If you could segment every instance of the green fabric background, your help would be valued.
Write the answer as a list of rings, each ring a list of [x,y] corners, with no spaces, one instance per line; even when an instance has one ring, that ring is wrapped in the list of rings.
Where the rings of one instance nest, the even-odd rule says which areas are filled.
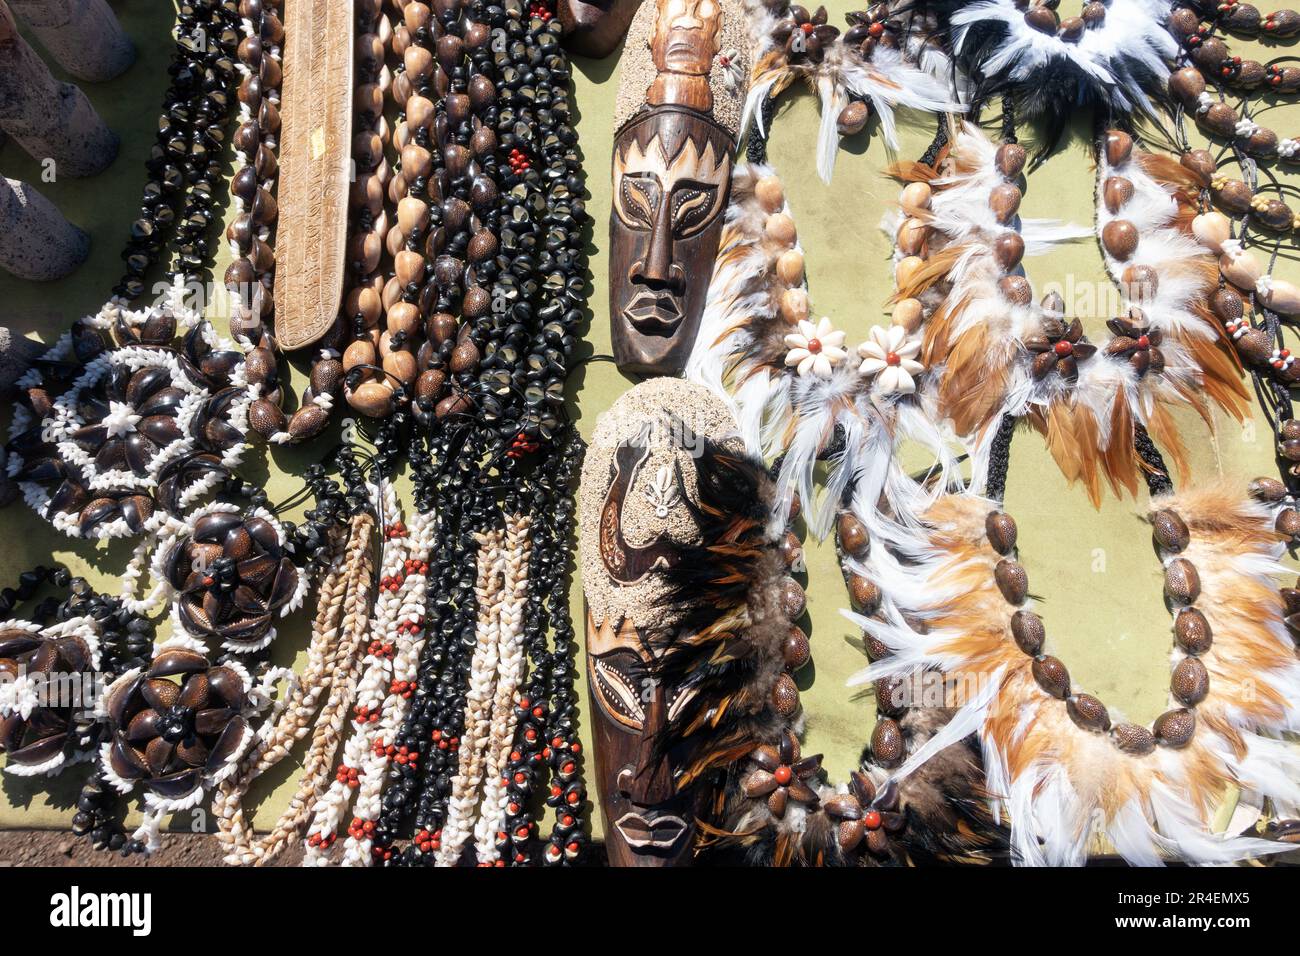
[[[1161,598],[1161,574],[1138,516],[1144,502],[1107,500],[1095,511],[1080,488],[1068,488],[1037,437],[1025,432],[1015,444],[1006,504],[1020,524],[1021,550],[1055,650],[1070,668],[1075,681],[1129,719],[1147,724],[1166,707],[1170,626]],[[867,132],[844,142],[831,187],[816,178],[812,153],[818,116],[815,99],[802,89],[783,98],[771,143],[771,160],[783,176],[805,251],[815,315],[828,315],[855,346],[873,324],[888,323],[883,306],[891,291],[890,241],[878,227],[899,189],[882,171],[892,160],[918,158],[933,134],[933,119],[900,112],[902,147],[891,157],[873,120]],[[140,51],[139,60],[121,79],[83,88],[122,140],[121,154],[108,172],[91,179],[42,183],[40,166],[11,142],[0,149],[0,167],[7,176],[32,182],[93,237],[92,258],[68,279],[40,286],[0,274],[0,323],[51,342],[75,317],[97,309],[120,273],[119,253],[144,179],[143,167],[165,83],[172,12],[167,4],[115,2],[114,6]],[[875,721],[871,697],[845,688],[845,681],[866,663],[858,633],[838,612],[849,605],[831,543],[806,545],[814,663],[799,676],[807,722],[806,752],[822,752],[831,780],[840,781],[853,769]],[[592,275],[591,321],[581,355],[609,354],[606,229],[610,200],[611,117],[617,81],[617,56],[604,61],[575,60],[576,105],[595,222],[589,261]],[[11,583],[20,570],[53,558],[109,590],[130,556],[130,544],[94,545],[59,537],[19,501],[0,514],[0,582]],[[1093,216],[1093,172],[1087,140],[1091,117],[1080,115],[1061,149],[1031,175],[1020,214],[1091,224]],[[1025,263],[1038,295],[1055,281],[1094,340],[1104,340],[1114,297],[1094,242],[1086,239]],[[1240,479],[1273,472],[1269,434],[1261,416],[1241,425],[1220,415],[1213,433],[1191,414],[1180,416],[1197,477],[1225,474]],[[72,772],[54,784],[0,775],[0,826],[66,826],[80,773]],[[282,501],[298,487],[300,470],[332,444],[325,437],[308,449],[252,449],[241,472]],[[631,383],[606,361],[582,365],[571,378],[572,410],[588,438],[598,417]],[[260,782],[249,803],[262,827],[276,819],[296,783],[297,763],[285,762]],[[299,619],[281,630],[275,653],[280,662],[302,662],[308,623]],[[1261,119],[1286,136],[1300,109],[1282,108]],[[1233,39],[1234,52],[1266,60],[1279,53]],[[575,622],[582,622],[580,580],[569,589]],[[855,4],[836,0],[827,4],[834,24]],[[184,829],[207,827],[205,814],[174,821]],[[1299,280],[1294,263],[1284,262],[1275,274]],[[215,273],[218,280],[229,260],[224,245]],[[303,370],[295,368],[293,392],[302,388]],[[592,812],[594,832],[600,834],[599,812]]]

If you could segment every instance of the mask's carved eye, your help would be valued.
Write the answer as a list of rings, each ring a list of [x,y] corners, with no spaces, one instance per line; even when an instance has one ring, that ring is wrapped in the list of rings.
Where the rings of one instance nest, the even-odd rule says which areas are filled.
[[[594,659],[592,665],[593,682],[601,702],[611,717],[628,729],[639,731],[645,722],[645,712],[642,700],[642,687],[645,669],[635,654],[622,651],[616,651]]]
[[[658,178],[652,173],[626,173],[619,178],[618,209],[620,219],[632,229],[651,229],[662,200],[662,190]]]
[[[673,232],[676,237],[685,238],[703,229],[714,217],[717,205],[718,187],[712,184],[691,180],[682,180],[675,185],[672,197],[672,210]]]

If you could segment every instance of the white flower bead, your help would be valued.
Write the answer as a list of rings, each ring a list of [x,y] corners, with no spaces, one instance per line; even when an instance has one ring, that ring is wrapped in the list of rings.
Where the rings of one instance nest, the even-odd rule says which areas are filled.
[[[816,325],[808,320],[799,320],[798,331],[785,336],[784,343],[788,350],[785,360],[785,366],[794,367],[799,376],[811,375],[825,379],[830,377],[835,366],[847,358],[847,353],[842,347],[846,334],[842,331],[834,330],[828,317],[822,317]]]
[[[870,339],[858,346],[858,353],[862,360],[859,370],[863,375],[873,379],[877,388],[884,393],[911,394],[916,390],[915,377],[924,372],[924,366],[915,359],[922,347],[919,339],[908,339],[906,330],[901,326],[891,326],[887,329],[875,325],[870,331]]]

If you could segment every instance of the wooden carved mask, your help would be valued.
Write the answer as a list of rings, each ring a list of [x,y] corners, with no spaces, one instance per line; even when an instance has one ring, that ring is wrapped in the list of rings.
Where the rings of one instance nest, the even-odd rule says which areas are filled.
[[[736,80],[741,54],[733,48],[722,49],[726,6],[737,21],[741,15],[731,0],[654,0],[634,21],[620,91],[620,113],[629,112],[630,87],[640,87],[636,108],[621,120],[614,148],[610,283],[613,354],[621,371],[672,376],[683,369],[698,330],[727,204],[736,133],[735,122],[743,85]],[[649,38],[642,49],[632,44],[639,31]],[[648,57],[649,63],[635,63],[637,56]]]
[[[678,608],[667,601],[665,573],[674,568],[684,548],[700,542],[692,506],[696,488],[693,464],[699,453],[698,433],[722,434],[735,427],[729,414],[703,388],[674,379],[656,378],[631,390],[601,419],[584,467],[581,497],[581,557],[587,613],[587,664],[597,780],[610,863],[619,866],[672,866],[690,863],[694,843],[697,790],[679,785],[680,769],[691,757],[684,747],[663,747],[670,720],[692,701],[694,690],[664,677],[660,664],[682,636]]]

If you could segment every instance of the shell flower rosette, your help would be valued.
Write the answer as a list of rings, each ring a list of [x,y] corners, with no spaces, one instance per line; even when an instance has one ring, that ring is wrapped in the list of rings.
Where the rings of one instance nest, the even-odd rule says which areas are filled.
[[[80,333],[56,345],[41,362],[65,363],[74,356],[84,363],[69,387],[53,400],[30,400],[12,426],[10,475],[21,483],[28,503],[62,531],[73,536],[113,538],[154,531],[163,521],[160,510],[172,510],[208,491],[243,457],[250,394],[243,377],[242,354],[216,335],[208,323],[183,304],[183,287],[173,287],[165,304],[134,312],[113,304],[79,325]],[[159,486],[194,454],[206,457],[205,467],[183,469],[183,502],[160,501]],[[93,350],[94,337],[103,344],[108,331],[118,347]],[[174,340],[180,327],[187,329],[179,345]]]
[[[258,507],[245,512],[232,504],[214,503],[194,513],[180,530],[155,553],[154,573],[174,590],[172,621],[176,631],[203,647],[212,639],[232,653],[252,653],[267,647],[276,637],[274,621],[301,607],[310,582],[286,554],[287,539],[281,524],[267,511]]]
[[[798,321],[794,330],[784,336],[784,343],[787,350],[783,364],[798,376],[830,380],[835,369],[848,357],[843,347],[845,332],[834,329],[829,317],[822,317],[817,323],[804,319]]]
[[[110,785],[123,795],[139,784],[144,788],[146,807],[153,813],[173,812],[198,805],[206,790],[230,775],[256,735],[247,719],[256,708],[257,694],[246,668],[232,660],[214,667],[207,655],[175,639],[162,645],[148,667],[131,669],[112,683],[104,697],[102,715],[107,721],[107,739],[101,746],[101,766]]]
[[[886,329],[875,325],[869,332],[869,339],[858,346],[860,360],[859,371],[864,378],[870,380],[875,393],[881,396],[896,396],[909,395],[916,392],[919,378],[925,370],[924,365],[916,359],[922,347],[920,338],[908,336],[906,329],[898,325],[893,325]]]
[[[93,703],[100,666],[100,630],[91,617],[75,617],[44,628],[29,621],[9,621],[0,626],[0,752],[7,756],[5,771],[16,776],[53,775],[69,764],[91,757],[98,734]]]

